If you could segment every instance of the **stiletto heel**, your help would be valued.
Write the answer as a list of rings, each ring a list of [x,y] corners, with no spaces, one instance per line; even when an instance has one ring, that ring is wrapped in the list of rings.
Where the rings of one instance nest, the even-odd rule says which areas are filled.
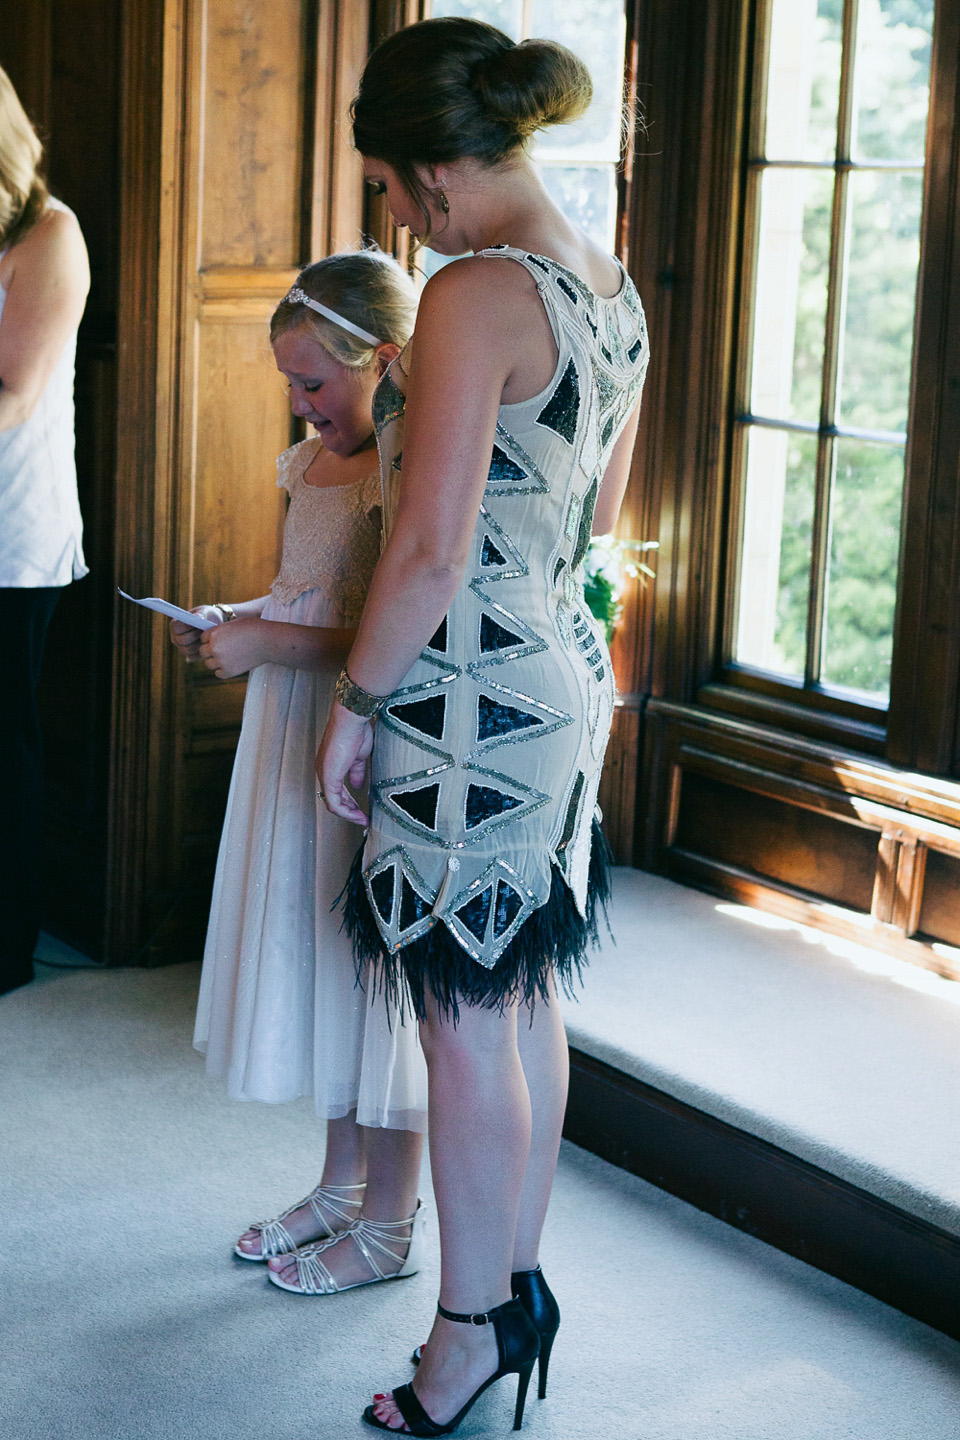
[[[514,1272],[511,1277],[511,1287],[514,1297],[519,1298],[536,1329],[540,1340],[538,1398],[545,1399],[550,1355],[560,1323],[560,1313],[558,1304],[543,1276],[541,1269],[538,1265],[534,1270]]]
[[[438,1313],[448,1321],[476,1325],[493,1324],[497,1345],[499,1362],[497,1370],[482,1384],[450,1422],[443,1426],[432,1420],[424,1409],[411,1385],[401,1385],[392,1392],[394,1402],[411,1435],[432,1438],[451,1434],[456,1430],[478,1399],[492,1384],[509,1374],[518,1374],[518,1386],[513,1429],[521,1429],[526,1396],[533,1367],[539,1353],[539,1336],[520,1300],[515,1297],[487,1312],[468,1314],[453,1313],[438,1304]],[[363,1420],[375,1428],[388,1431],[392,1428],[377,1417],[371,1404],[363,1411]]]
[[[538,1399],[545,1399],[550,1355],[560,1322],[560,1313],[558,1304],[543,1276],[541,1268],[537,1266],[534,1270],[514,1272],[511,1277],[512,1296],[519,1298],[538,1333],[540,1344],[538,1367]],[[422,1358],[423,1345],[416,1348],[411,1357],[412,1364],[418,1365]]]
[[[516,1431],[521,1430],[526,1397],[533,1366],[533,1362],[518,1374],[518,1386],[513,1429]]]
[[[538,1358],[538,1399],[546,1399],[547,1374],[554,1335],[542,1337],[540,1354]]]

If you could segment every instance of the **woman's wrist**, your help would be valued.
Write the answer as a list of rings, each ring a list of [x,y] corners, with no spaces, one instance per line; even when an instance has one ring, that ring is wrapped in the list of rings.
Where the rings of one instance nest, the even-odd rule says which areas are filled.
[[[336,683],[335,698],[342,707],[351,713],[365,719],[372,719],[386,704],[390,697],[389,695],[375,695],[365,690],[354,682],[349,675],[345,665]]]

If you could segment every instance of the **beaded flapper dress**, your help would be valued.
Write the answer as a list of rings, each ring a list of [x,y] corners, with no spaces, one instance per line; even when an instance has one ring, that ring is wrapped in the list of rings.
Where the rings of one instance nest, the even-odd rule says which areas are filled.
[[[361,1125],[424,1130],[427,1074],[414,1025],[358,987],[352,948],[333,906],[346,881],[357,843],[357,827],[331,815],[317,798],[314,759],[331,705],[339,662],[332,663],[318,674],[275,664],[258,665],[250,674],[219,855],[203,967],[194,1042],[207,1056],[207,1071],[226,1080],[232,1098],[279,1102],[310,1094],[321,1118],[342,1118],[355,1109]],[[322,443],[315,437],[289,449],[278,460],[278,483],[290,493],[280,570],[262,618],[331,628],[357,625],[380,547],[381,487],[377,473],[343,487],[312,487],[302,478]]]
[[[509,247],[495,247],[481,255],[522,264],[535,279],[560,352],[555,374],[543,393],[519,404],[501,405],[489,472],[465,578],[442,624],[377,719],[372,764],[371,829],[352,875],[347,920],[360,960],[374,960],[389,995],[406,979],[419,1014],[427,989],[454,1012],[458,998],[494,1006],[510,996],[543,994],[552,968],[568,983],[582,962],[604,876],[593,825],[600,772],[612,716],[614,684],[607,645],[583,598],[582,578],[597,494],[611,451],[641,391],[649,355],[644,315],[635,288],[625,273],[615,298],[599,298],[573,273],[553,260]],[[404,397],[403,355],[382,379],[374,400],[388,534],[401,481]]]

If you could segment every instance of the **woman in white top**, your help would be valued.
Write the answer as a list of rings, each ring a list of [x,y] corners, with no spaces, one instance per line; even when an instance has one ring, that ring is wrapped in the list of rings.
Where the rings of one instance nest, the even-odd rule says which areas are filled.
[[[0,619],[5,647],[3,684],[0,688],[0,940],[0,994],[30,981],[38,929],[42,787],[42,747],[36,704],[36,690],[47,627],[62,587],[87,573],[83,558],[74,454],[73,387],[76,334],[90,284],[85,244],[75,216],[50,196],[38,172],[42,148],[6,73],[0,68]]]

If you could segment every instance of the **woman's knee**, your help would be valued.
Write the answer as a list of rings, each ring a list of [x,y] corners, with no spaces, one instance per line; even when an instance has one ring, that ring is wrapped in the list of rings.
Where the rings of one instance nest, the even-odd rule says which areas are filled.
[[[461,1003],[456,1019],[442,1012],[438,1006],[428,1006],[427,1018],[420,1020],[420,1039],[428,1064],[443,1060],[464,1065],[494,1059],[502,1061],[517,1053],[517,1005],[494,1009]]]

